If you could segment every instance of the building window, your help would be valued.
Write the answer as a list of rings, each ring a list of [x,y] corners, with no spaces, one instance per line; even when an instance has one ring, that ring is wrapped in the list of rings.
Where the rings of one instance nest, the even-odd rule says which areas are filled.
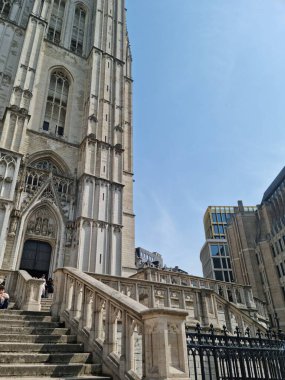
[[[224,271],[224,277],[226,282],[229,282],[229,276],[227,271]]]
[[[224,269],[227,269],[227,263],[226,258],[222,258],[222,265]]]
[[[51,160],[47,159],[40,159],[30,164],[31,167],[42,170],[51,172],[57,175],[59,174],[63,174],[62,172]]]
[[[73,26],[72,31],[72,35],[71,39],[70,50],[80,55],[84,54],[83,53],[83,49],[84,33],[85,25],[86,13],[84,9],[80,6],[77,6],[75,10]]]
[[[221,245],[223,246],[220,246],[220,252],[221,256],[225,256],[226,252],[225,251],[225,246]]]
[[[65,6],[65,1],[61,0],[54,0],[51,17],[50,20],[47,35],[47,39],[57,44],[59,44],[60,43],[61,33],[63,21]]]
[[[218,222],[222,222],[221,214],[219,213],[217,213],[217,220]]]
[[[215,234],[219,234],[219,230],[218,225],[214,225],[214,232]]]
[[[43,126],[43,130],[57,136],[64,136],[64,129],[68,96],[69,86],[69,82],[65,74],[62,71],[58,70],[53,72],[51,76],[47,99],[46,108]]]
[[[281,277],[281,273],[278,265],[276,267],[279,278]]]
[[[231,262],[229,258],[227,258],[228,268],[231,269]]]
[[[224,234],[225,232],[224,233],[224,229],[223,225],[219,225],[219,232],[220,234]]]
[[[10,1],[4,0],[0,0],[0,16],[4,18],[8,18],[9,16],[10,11],[11,7],[11,5]]]
[[[47,35],[47,39],[55,43],[55,44],[59,44],[60,43],[60,39],[62,27],[64,12],[65,5],[65,1],[61,0],[54,0],[48,30]]]
[[[216,271],[214,272],[215,274],[215,279],[220,281],[224,281],[223,275],[222,271]]]
[[[220,258],[213,258],[213,264],[214,268],[221,268],[221,262]]]
[[[272,244],[271,248],[273,256],[273,257],[277,257],[276,256],[275,250],[273,245]]]
[[[219,246],[217,245],[211,245],[211,255],[214,256],[218,256],[219,254]]]

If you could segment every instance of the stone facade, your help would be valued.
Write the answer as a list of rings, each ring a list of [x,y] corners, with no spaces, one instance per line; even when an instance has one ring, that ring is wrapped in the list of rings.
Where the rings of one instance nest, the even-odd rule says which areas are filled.
[[[0,266],[4,269],[29,269],[33,264],[35,273],[51,272],[57,267],[68,265],[87,271],[117,275],[131,275],[135,269],[134,240],[132,136],[132,97],[131,54],[126,27],[125,0],[87,0],[66,2],[62,0],[39,0],[7,1],[0,0],[0,233]],[[45,256],[47,267],[42,266],[42,260]],[[31,257],[32,248],[36,256]]]
[[[265,192],[261,203],[255,212],[250,213],[246,212],[241,208],[237,211],[228,225],[227,232],[227,238],[231,254],[236,281],[242,284],[251,285],[254,295],[267,303],[272,326],[285,328],[285,201],[285,167]]]

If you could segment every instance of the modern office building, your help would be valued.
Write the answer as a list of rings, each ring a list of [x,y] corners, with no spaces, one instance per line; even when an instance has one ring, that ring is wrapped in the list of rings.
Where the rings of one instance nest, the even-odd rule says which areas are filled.
[[[235,278],[232,267],[232,260],[229,252],[226,235],[226,229],[228,222],[233,214],[235,213],[237,208],[232,206],[209,206],[205,212],[203,221],[204,223],[205,236],[206,240],[200,252],[200,259],[202,263],[203,273],[204,277],[229,282],[235,281]],[[248,212],[254,211],[257,207],[243,207]],[[239,200],[238,205],[242,204]]]
[[[129,275],[135,272],[134,241],[132,132],[132,95],[131,52],[126,26],[125,0],[108,1],[80,0],[34,0],[12,1],[0,1],[0,236],[0,269],[25,269],[37,276],[43,273],[51,273],[55,268],[68,265],[87,271],[117,275]]]
[[[251,213],[247,213],[241,208],[234,214],[229,222],[227,229],[227,237],[232,259],[235,276],[238,283],[252,286],[253,294],[257,297],[267,302],[272,324],[284,328],[285,326],[285,166],[265,192],[261,202],[256,211]]]

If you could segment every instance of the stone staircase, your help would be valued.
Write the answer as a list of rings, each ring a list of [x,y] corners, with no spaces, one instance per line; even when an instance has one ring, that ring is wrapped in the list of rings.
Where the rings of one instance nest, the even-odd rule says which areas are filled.
[[[102,376],[101,371],[101,364],[92,364],[92,354],[84,352],[83,344],[77,342],[77,336],[71,335],[69,330],[63,326],[63,324],[51,317],[49,312],[45,311],[35,312],[7,309],[9,310],[0,310],[0,379],[16,379],[35,380],[40,378],[47,379],[90,379],[110,380],[109,377]]]
[[[52,304],[52,298],[41,298],[41,311],[45,311],[49,312],[50,310],[50,308]]]

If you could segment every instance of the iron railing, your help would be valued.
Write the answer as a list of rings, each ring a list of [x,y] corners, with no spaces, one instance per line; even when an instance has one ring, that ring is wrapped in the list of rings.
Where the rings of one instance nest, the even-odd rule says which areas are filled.
[[[273,330],[269,330],[264,334],[258,329],[256,333],[256,337],[252,337],[248,327],[243,336],[238,327],[235,330],[235,336],[230,335],[224,325],[222,332],[217,333],[211,325],[207,331],[203,331],[198,323],[194,332],[187,331],[186,333],[189,367],[189,376],[191,380],[244,380],[248,379],[255,380],[285,380],[285,337],[280,330],[277,334]]]

